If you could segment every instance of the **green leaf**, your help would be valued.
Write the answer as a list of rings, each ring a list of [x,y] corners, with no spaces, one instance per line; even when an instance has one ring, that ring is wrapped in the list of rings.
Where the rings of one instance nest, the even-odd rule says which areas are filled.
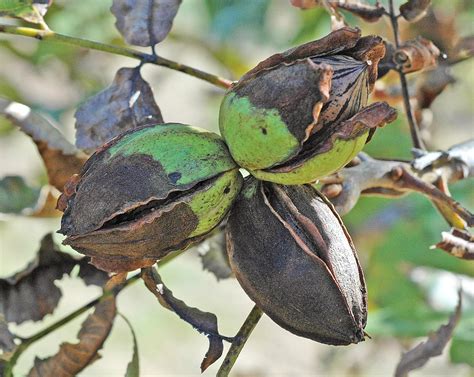
[[[16,176],[6,176],[0,180],[0,212],[5,213],[10,213],[19,214],[29,210],[33,210],[36,206],[40,197],[40,193],[41,189],[36,187],[32,187],[27,184],[22,177]]]
[[[131,332],[133,339],[133,354],[132,359],[128,364],[126,372],[125,377],[139,377],[139,362],[138,345],[135,332],[130,322],[124,315],[119,313],[119,314],[124,320],[127,324]]]
[[[43,23],[43,17],[46,13],[48,8],[52,1],[53,0],[0,0],[0,16],[6,16],[10,17],[19,18],[32,23]]]

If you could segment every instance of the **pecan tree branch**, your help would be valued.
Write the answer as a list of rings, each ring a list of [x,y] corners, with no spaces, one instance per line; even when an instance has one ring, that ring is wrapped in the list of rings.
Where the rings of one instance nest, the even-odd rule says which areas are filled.
[[[424,144],[420,136],[419,129],[418,125],[413,114],[410,102],[410,98],[408,90],[408,86],[405,74],[400,66],[395,69],[399,75],[402,92],[405,111],[410,128],[410,132],[413,144],[415,148],[421,149],[425,149]],[[401,43],[400,40],[398,20],[398,17],[395,13],[394,7],[393,0],[389,0],[389,12],[388,16],[390,20],[394,36],[394,40],[396,48],[398,49]]]
[[[133,59],[140,60],[143,64],[148,63],[164,67],[184,73],[208,82],[222,88],[226,89],[230,87],[232,81],[220,77],[186,65],[153,54],[149,54],[130,48],[106,44],[61,34],[55,32],[51,30],[43,30],[32,28],[0,24],[0,33],[10,34],[33,38],[44,41],[58,42],[99,51],[101,51],[128,57]]]
[[[474,139],[452,147],[446,151],[425,153],[420,154],[411,163],[402,161],[382,160],[374,159],[364,153],[359,154],[360,161],[357,165],[345,168],[333,175],[322,179],[322,190],[332,201],[339,213],[344,214],[350,211],[356,204],[361,194],[374,195],[397,198],[411,192],[418,192],[426,196],[435,203],[446,206],[464,220],[468,225],[474,222],[472,214],[435,185],[440,178],[449,183],[462,179],[474,176]]]

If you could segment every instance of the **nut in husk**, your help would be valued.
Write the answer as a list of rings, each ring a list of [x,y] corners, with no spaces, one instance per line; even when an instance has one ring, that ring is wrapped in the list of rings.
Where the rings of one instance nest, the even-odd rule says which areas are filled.
[[[147,126],[124,134],[114,139],[93,155],[85,165],[80,175],[72,178],[58,204],[64,209],[60,232],[67,236],[64,242],[83,254],[91,256],[93,265],[108,271],[126,271],[150,265],[170,252],[183,249],[199,240],[219,224],[230,208],[242,185],[242,178],[224,143],[218,135],[181,124],[161,124],[156,126]]]
[[[364,279],[353,244],[341,220],[330,203],[310,185],[286,186],[251,179],[247,179],[239,197],[231,210],[227,226],[227,248],[231,266],[240,284],[252,300],[279,325],[293,333],[323,343],[337,345],[346,345],[364,340],[364,330],[367,316],[366,289]]]
[[[359,111],[367,105],[368,96],[377,77],[378,62],[384,56],[385,48],[381,38],[374,36],[361,37],[358,29],[342,28],[319,40],[305,44],[283,53],[274,55],[262,62],[242,77],[227,93],[221,105],[219,119],[221,133],[224,138],[235,161],[257,178],[284,184],[302,184],[312,182],[341,168],[360,151],[375,128],[393,120],[396,112],[384,103],[376,103],[368,110],[370,117],[365,114],[359,115]]]

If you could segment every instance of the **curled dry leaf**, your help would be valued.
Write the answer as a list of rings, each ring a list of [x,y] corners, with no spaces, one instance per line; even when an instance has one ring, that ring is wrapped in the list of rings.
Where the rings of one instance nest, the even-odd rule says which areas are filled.
[[[458,295],[458,303],[454,313],[450,317],[449,322],[445,325],[441,325],[439,329],[434,333],[430,334],[427,340],[419,344],[407,352],[403,354],[395,370],[395,377],[406,377],[410,371],[423,367],[432,357],[441,355],[446,345],[452,337],[454,329],[459,321],[461,316],[462,300],[462,290],[459,290]]]
[[[474,177],[474,139],[472,139],[452,146],[445,151],[436,151],[428,152],[421,150],[415,150],[416,157],[411,164],[414,169],[420,173],[425,173],[437,169],[441,169],[447,166],[455,165],[457,174],[453,177],[458,179],[465,178]]]
[[[184,302],[173,296],[172,292],[164,285],[158,272],[153,268],[146,268],[142,270],[142,277],[147,288],[155,295],[162,306],[174,312],[183,320],[188,323],[199,332],[205,334],[209,340],[209,348],[201,364],[201,372],[205,370],[221,356],[223,351],[223,341],[224,337],[220,335],[218,331],[217,318],[214,314],[208,312],[204,312],[196,308],[187,306]]]
[[[114,0],[111,11],[116,18],[116,27],[124,37],[126,41],[130,44],[146,47],[147,46],[153,46],[165,39],[171,28],[181,2],[181,0]]]
[[[75,344],[67,343],[63,343],[60,347],[58,353],[53,356],[43,360],[36,358],[33,367],[29,372],[28,377],[71,377],[75,376],[81,371],[100,357],[98,352],[102,347],[110,332],[116,315],[116,301],[114,296],[108,296],[102,300],[96,305],[93,313],[89,315],[82,325],[78,335],[79,342]]]
[[[87,156],[66,140],[63,135],[52,122],[41,115],[32,111],[29,107],[19,103],[0,98],[0,116],[4,116],[22,131],[32,138],[36,145],[41,156],[47,171],[49,182],[51,185],[62,191],[65,184],[71,175],[79,172],[83,164],[86,160]]]
[[[42,240],[40,249],[35,259],[23,270],[10,277],[0,280],[0,310],[4,315],[8,322],[21,323],[28,320],[40,320],[47,314],[52,313],[58,303],[61,296],[61,291],[54,283],[54,281],[61,278],[65,274],[69,274],[76,263],[72,261],[72,257],[57,250],[50,233]]]
[[[61,252],[54,243],[52,235],[48,234],[42,239],[40,248],[36,257],[26,268],[7,278],[0,279],[0,311],[8,322],[13,322],[19,324],[29,320],[37,321],[42,319],[45,315],[53,312],[57,305],[62,294],[60,289],[55,284],[55,280],[61,279],[64,274],[69,274],[76,265],[80,265],[80,273],[88,277],[84,280],[89,283],[99,283],[105,280],[104,272],[95,270],[94,274],[90,271],[94,268],[88,264],[86,259],[77,260],[68,254]],[[91,279],[92,274],[95,280]],[[102,273],[102,278],[98,277]]]
[[[474,35],[469,35],[471,36],[464,37],[459,40],[453,50],[453,56],[449,56],[449,61],[457,61],[466,59],[474,56]]]
[[[341,9],[349,12],[363,19],[368,22],[375,22],[379,20],[383,15],[385,11],[384,7],[379,4],[378,2],[374,5],[367,4],[361,1],[335,0],[290,0],[292,5],[299,8],[304,9],[308,9],[313,8],[317,6],[324,6],[326,5],[335,9]]]
[[[426,15],[428,9],[431,4],[431,0],[408,0],[407,2],[401,5],[399,9],[401,14],[407,21],[414,22],[418,21]]]
[[[6,16],[10,17],[19,18],[32,23],[43,23],[43,18],[52,2],[52,0],[0,0],[0,17]]]
[[[448,85],[453,84],[456,80],[451,74],[449,68],[443,65],[441,65],[431,71],[425,73],[417,87],[415,96],[417,101],[416,106],[416,113],[421,109],[428,109],[436,98],[441,94]]]
[[[139,67],[134,68],[122,68],[118,70],[113,81],[110,86],[89,99],[79,107],[75,114],[76,122],[76,145],[80,148],[91,152],[116,136],[128,130],[147,123],[162,123],[163,119],[159,108],[154,99],[152,90],[148,83],[141,76]]]
[[[232,276],[232,271],[230,267],[226,251],[224,233],[223,231],[218,231],[216,234],[208,238],[196,247],[199,253],[201,260],[203,269],[213,273],[217,280],[225,279]]]
[[[440,54],[440,50],[430,41],[421,37],[406,42],[395,51],[394,56],[394,62],[400,66],[405,73],[420,71],[437,65],[437,60]]]
[[[449,232],[442,232],[442,241],[431,247],[432,249],[437,248],[445,251],[452,255],[462,259],[470,260],[474,260],[474,236],[467,231],[463,231],[458,229],[453,229]]]

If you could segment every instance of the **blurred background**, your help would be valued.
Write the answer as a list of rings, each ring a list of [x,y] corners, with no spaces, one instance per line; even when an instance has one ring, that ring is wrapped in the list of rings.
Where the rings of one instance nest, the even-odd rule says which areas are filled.
[[[233,370],[235,376],[383,376],[392,374],[401,354],[446,322],[457,301],[456,291],[462,280],[465,296],[463,317],[443,355],[430,361],[423,369],[413,372],[412,376],[472,376],[474,363],[474,265],[428,247],[440,240],[440,232],[448,228],[428,200],[413,194],[399,200],[363,198],[344,219],[357,247],[367,280],[369,295],[369,320],[367,330],[373,339],[350,347],[325,346],[290,334],[264,316],[247,343]],[[184,0],[180,8],[171,33],[157,48],[158,55],[235,80],[261,60],[274,53],[325,35],[330,31],[330,18],[323,9],[301,11],[284,0]],[[74,111],[81,102],[109,85],[118,68],[138,65],[134,60],[69,46],[0,34],[0,96],[25,104],[55,121],[70,141],[74,141]],[[199,365],[209,342],[174,314],[162,308],[142,284],[138,283],[126,289],[118,298],[118,310],[130,320],[137,334],[142,376],[199,376]],[[191,249],[160,270],[163,280],[174,293],[188,304],[217,314],[221,333],[230,336],[235,334],[253,305],[235,279],[217,280],[213,274],[203,271],[197,249]],[[186,123],[218,131],[218,110],[223,91],[193,77],[155,66],[145,66],[142,73],[153,89],[165,121]],[[474,64],[469,60],[452,66],[452,75],[457,79],[435,101],[427,115],[432,121],[427,130],[429,149],[446,148],[473,136]],[[114,26],[115,20],[109,10],[112,1],[83,0],[79,1],[56,0],[45,18],[51,29],[60,33],[118,45],[125,44]],[[23,268],[36,254],[42,236],[59,228],[59,217],[47,218],[0,214],[0,276],[6,277]],[[473,34],[474,7],[471,1],[434,0],[435,11],[419,22],[409,26],[402,21],[402,34],[405,38],[422,33],[447,51],[459,37]],[[21,176],[34,191],[48,181],[34,142],[0,117],[0,176]],[[118,317],[101,353],[102,358],[83,371],[80,376],[123,376],[132,353],[131,334],[124,321]],[[41,323],[28,322],[12,329],[20,335],[27,336],[69,313],[100,294],[99,287],[87,287],[78,279],[66,277],[57,283],[64,292],[59,307]],[[410,158],[411,143],[404,115],[401,110],[398,121],[378,131],[365,151],[375,157],[392,158]],[[62,341],[74,341],[84,315],[33,345],[19,360],[14,375],[25,375],[31,367],[35,356],[46,357],[56,352]],[[364,34],[373,33],[392,39],[388,20],[382,19],[378,24],[367,24],[347,14],[348,23],[362,28]],[[451,186],[453,196],[472,211],[474,207],[473,182],[463,181]],[[380,85],[388,87],[398,82],[390,73]],[[213,376],[218,369],[218,362],[204,373]],[[415,89],[421,74],[413,74],[411,85]],[[60,234],[54,237],[60,243]]]

